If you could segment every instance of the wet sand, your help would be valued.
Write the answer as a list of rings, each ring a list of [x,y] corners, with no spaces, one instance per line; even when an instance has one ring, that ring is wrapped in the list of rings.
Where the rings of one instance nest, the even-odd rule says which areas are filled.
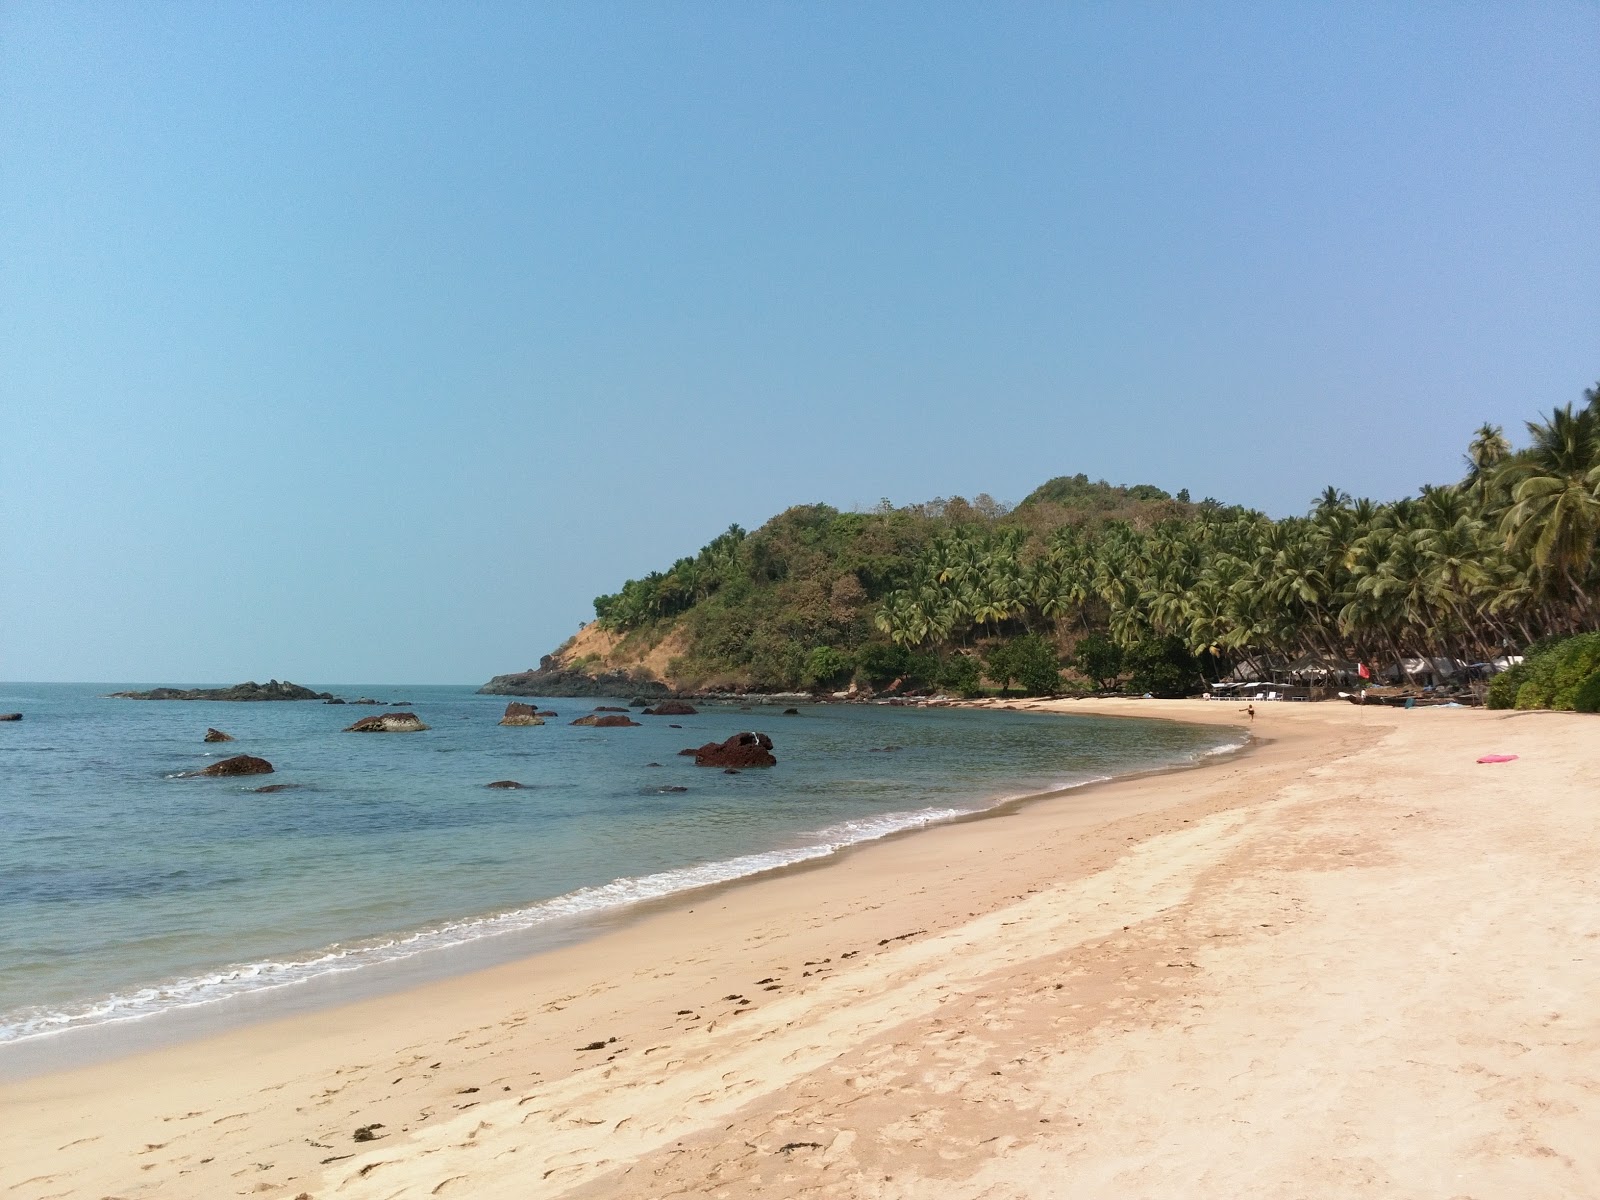
[[[0,1196],[639,1197],[1405,1196],[1594,1196],[1600,1187],[1600,722],[1580,716],[1363,708],[1331,703],[1257,705],[1254,749],[1198,770],[1128,780],[856,849],[824,865],[692,895],[579,946],[323,1012],[308,1013],[0,1088]],[[1061,701],[1060,710],[1243,724],[1237,704]],[[1491,750],[1521,755],[1515,763],[1480,767],[1473,759]]]

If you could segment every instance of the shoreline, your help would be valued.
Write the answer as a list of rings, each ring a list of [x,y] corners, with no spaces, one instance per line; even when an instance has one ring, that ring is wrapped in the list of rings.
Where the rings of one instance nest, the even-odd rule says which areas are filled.
[[[862,844],[778,876],[737,881],[637,918],[584,944],[323,1012],[295,1015],[189,1043],[0,1087],[0,1194],[204,1196],[254,1190],[263,1195],[660,1195],[714,1178],[731,1194],[790,1194],[822,1171],[837,1195],[951,1195],[1007,1169],[1041,1179],[1039,1154],[1063,1154],[1109,1188],[1138,1139],[1086,1166],[1092,1146],[1056,1147],[1051,1140],[1107,1131],[1139,1092],[1111,1093],[1067,1120],[1051,1090],[1116,1045],[1170,1034],[1183,1000],[1244,1008],[1305,973],[1267,921],[1235,940],[1167,942],[1164,930],[1255,894],[1311,851],[1287,845],[1317,823],[1379,820],[1413,839],[1471,811],[1493,812],[1497,779],[1554,795],[1562,836],[1588,847],[1595,821],[1574,816],[1595,769],[1563,742],[1597,727],[1567,716],[1287,706],[1258,709],[1256,746],[1199,768],[1113,781],[995,814]],[[1238,724],[1229,705],[1150,701],[1104,705],[1073,700],[1045,710]],[[1383,851],[1352,835],[1316,856],[1319,870],[1348,883],[1385,868]],[[1489,735],[1532,748],[1528,770],[1494,777],[1454,763]],[[1192,980],[1223,976],[1231,953],[1246,983],[1223,998],[1201,996]],[[988,1101],[916,1134],[916,1114],[983,1094]],[[1542,1171],[1587,1170],[1554,1133],[1560,1154],[1532,1160]],[[1404,793],[1406,785],[1449,790],[1455,807]],[[1085,1098],[1119,1073],[1102,1071],[1074,1082]],[[1296,881],[1297,904],[1312,904],[1315,889]],[[375,1141],[355,1143],[351,1130],[375,1125]],[[1549,950],[1527,935],[1509,951]],[[1220,1057],[1239,1039],[1211,1036]],[[1191,1117],[1201,1128],[1220,1100]]]
[[[843,843],[819,842],[684,866],[658,875],[619,878],[500,911],[452,919],[433,926],[372,936],[371,945],[327,946],[304,952],[307,963],[350,954],[351,963],[337,962],[316,971],[118,1017],[97,1018],[0,1042],[0,1085],[97,1064],[291,1016],[337,1008],[533,958],[598,937],[643,918],[764,879],[823,868],[860,849],[927,832],[931,828],[1003,817],[1019,808],[1134,779],[1196,769],[1216,759],[1247,752],[1252,739],[1241,724],[1242,742],[1200,752],[1193,758],[1026,792],[998,789],[971,808],[924,808],[897,814],[908,821],[904,826]],[[532,915],[592,891],[601,892],[621,884],[648,884],[664,876],[696,874],[783,854],[796,855],[790,860],[579,911]],[[219,965],[215,977],[225,980],[227,972],[251,973],[264,963]],[[382,952],[415,940],[434,943],[386,956]],[[165,990],[194,981],[173,979],[142,990]],[[811,831],[818,838],[829,829]]]

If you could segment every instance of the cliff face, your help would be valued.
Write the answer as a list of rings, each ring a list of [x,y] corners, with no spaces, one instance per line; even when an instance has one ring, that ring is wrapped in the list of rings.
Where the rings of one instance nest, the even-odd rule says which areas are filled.
[[[679,689],[667,673],[667,665],[680,650],[679,640],[671,635],[643,654],[621,647],[623,639],[591,622],[555,652],[542,657],[536,669],[496,676],[479,690],[480,694],[567,697],[665,696]]]

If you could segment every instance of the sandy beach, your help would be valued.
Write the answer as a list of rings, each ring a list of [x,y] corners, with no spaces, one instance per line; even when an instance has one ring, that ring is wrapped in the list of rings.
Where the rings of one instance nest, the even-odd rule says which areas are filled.
[[[825,864],[687,896],[576,947],[327,1011],[298,1015],[100,1064],[0,1086],[0,1197],[53,1197],[859,1197],[1596,1197],[1600,1182],[1600,723],[1572,714],[1387,709],[1331,703],[1258,705],[1251,750],[1198,769],[1127,780],[862,847]],[[1059,711],[1244,724],[1239,705],[1185,701],[1058,702]],[[1476,764],[1489,751],[1519,755],[1514,763]]]

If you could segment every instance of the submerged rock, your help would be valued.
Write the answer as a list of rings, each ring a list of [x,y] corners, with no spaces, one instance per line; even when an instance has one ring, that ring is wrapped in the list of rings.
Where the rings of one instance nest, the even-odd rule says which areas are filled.
[[[208,727],[203,739],[206,743],[214,743],[227,742],[235,740],[233,736],[214,728]]]
[[[414,713],[402,712],[377,715],[359,720],[344,730],[346,732],[407,732],[424,731],[429,728]]]
[[[238,755],[209,765],[197,773],[202,776],[221,777],[251,775],[273,773],[274,769],[271,763],[264,759],[248,755]]]
[[[9,722],[13,722],[22,720],[23,714],[19,712],[8,713],[0,714],[0,721]]]
[[[677,700],[669,700],[643,710],[645,715],[664,716],[679,716],[698,715],[698,710],[692,705],[686,702]]]
[[[777,761],[771,752],[773,743],[767,734],[753,732],[736,734],[720,743],[708,743],[697,748],[679,752],[683,754],[693,754],[696,766],[728,768],[769,767],[776,765]]]
[[[601,727],[636,727],[641,724],[624,715],[601,715],[591,714],[572,721],[570,724],[574,726]]]
[[[298,790],[302,785],[291,783],[279,783],[252,789],[253,794],[274,794],[291,790]]]
[[[623,713],[628,711],[626,707],[608,706],[598,706],[592,710],[598,713]]]
[[[507,706],[499,724],[503,726],[541,726],[545,723],[534,707],[517,701],[511,701]]]
[[[491,789],[514,790],[518,790],[525,789],[526,785],[514,780],[499,780],[487,784],[484,786]]]

